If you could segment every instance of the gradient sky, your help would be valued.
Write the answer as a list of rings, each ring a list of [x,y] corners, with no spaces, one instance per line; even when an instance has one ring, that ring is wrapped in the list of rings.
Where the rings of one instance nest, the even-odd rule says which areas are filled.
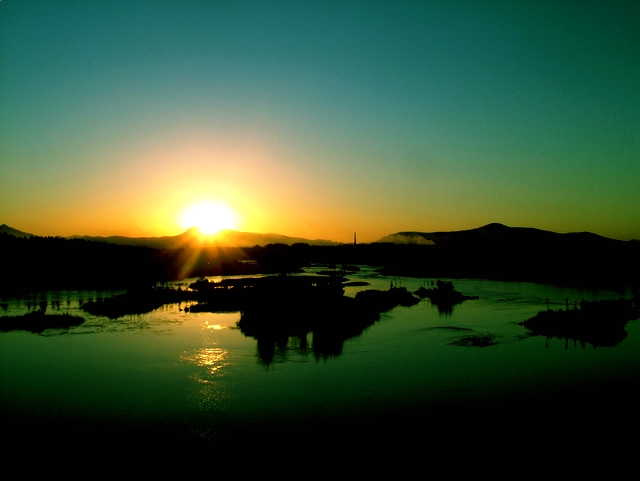
[[[620,239],[640,238],[640,2],[632,1],[306,1],[0,1],[0,222],[37,235],[174,235],[182,232],[178,214],[196,200],[224,201],[240,214],[239,230],[348,241],[356,230],[360,241],[372,241],[398,231],[463,230],[494,222],[566,232],[585,230]]]

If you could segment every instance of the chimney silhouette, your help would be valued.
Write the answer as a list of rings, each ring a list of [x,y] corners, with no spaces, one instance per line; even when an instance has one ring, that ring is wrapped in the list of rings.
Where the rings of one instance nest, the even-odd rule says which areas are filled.
[[[354,245],[357,245],[356,237],[356,233],[354,231]]]

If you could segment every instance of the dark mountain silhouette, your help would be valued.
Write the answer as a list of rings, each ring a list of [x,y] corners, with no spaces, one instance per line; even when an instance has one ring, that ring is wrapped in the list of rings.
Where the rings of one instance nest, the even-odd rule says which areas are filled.
[[[477,278],[554,283],[598,287],[638,286],[640,282],[640,242],[616,240],[585,232],[563,234],[531,228],[509,227],[499,224],[490,224],[481,228],[464,231],[427,233],[403,232],[384,238],[388,240],[400,238],[404,243],[339,244],[326,241],[314,241],[270,234],[256,234],[226,231],[210,244],[202,244],[199,235],[192,229],[178,236],[151,238],[104,237],[62,238],[30,236],[19,237],[0,231],[0,252],[4,252],[3,267],[0,271],[0,291],[63,288],[115,288],[183,278],[218,275],[250,275],[262,273],[293,273],[310,264],[380,266],[382,275],[433,278]]]
[[[384,237],[377,242],[383,243],[437,245],[479,245],[497,243],[548,246],[555,244],[589,245],[595,248],[604,248],[624,244],[625,241],[616,240],[587,232],[561,233],[526,227],[511,227],[498,223],[492,223],[481,227],[468,230],[444,232],[400,232]]]
[[[561,233],[526,227],[511,227],[498,223],[492,223],[478,228],[459,231],[425,232],[408,231],[395,233],[382,238],[376,243],[384,243],[418,245],[443,245],[454,246],[500,244],[505,243],[513,245],[537,245],[546,247],[559,244],[568,245],[588,245],[595,248],[606,248],[629,243],[587,232]],[[264,234],[226,230],[222,231],[212,239],[203,242],[196,227],[192,227],[183,233],[176,236],[150,237],[102,236],[75,235],[66,238],[112,243],[120,245],[143,246],[159,249],[210,246],[233,247],[250,247],[258,245],[279,244],[290,245],[301,243],[316,246],[337,246],[343,243],[320,239],[313,240],[270,233]],[[19,237],[30,237],[34,234],[24,232],[3,224],[0,227],[0,233],[5,233]]]
[[[3,225],[0,225],[0,233],[4,233],[15,236],[16,237],[28,237],[26,238],[33,236],[33,234],[23,232],[13,228],[5,224],[1,224]]]
[[[305,238],[293,237],[271,233],[265,234],[245,232],[230,230],[224,230],[211,238],[203,240],[197,228],[193,227],[183,233],[175,236],[151,237],[102,236],[74,235],[65,238],[70,239],[76,239],[121,245],[150,247],[158,249],[167,249],[191,247],[252,247],[257,245],[264,246],[270,244],[277,244],[292,245],[298,243],[302,243],[317,246],[335,246],[343,243],[320,239],[309,240]],[[0,233],[4,233],[18,237],[30,237],[36,234],[26,233],[2,223],[0,227]]]
[[[145,246],[160,249],[171,249],[176,248],[210,246],[233,247],[250,247],[258,245],[279,244],[292,245],[298,243],[320,246],[338,245],[341,243],[325,240],[312,240],[275,234],[263,234],[226,230],[222,231],[210,239],[202,240],[197,228],[193,227],[183,233],[176,236],[154,237],[136,237],[113,236],[107,237],[85,236],[73,236],[69,239],[79,239],[104,242],[121,245]]]
[[[532,228],[514,227],[493,223],[479,228],[462,231],[426,233],[416,232],[402,232],[382,238],[378,245],[396,248],[393,257],[387,256],[385,274],[422,277],[485,278],[520,281],[548,282],[587,285],[624,285],[638,282],[637,272],[640,265],[640,244],[637,240],[625,241],[612,239],[586,232],[570,233],[559,233]]]
[[[106,237],[100,236],[82,236],[76,235],[68,237],[68,239],[76,239],[96,242],[100,242],[119,245],[152,247],[158,249],[175,248],[195,246],[197,243],[197,233],[189,229],[185,233],[175,236],[151,237],[140,237],[110,236]]]

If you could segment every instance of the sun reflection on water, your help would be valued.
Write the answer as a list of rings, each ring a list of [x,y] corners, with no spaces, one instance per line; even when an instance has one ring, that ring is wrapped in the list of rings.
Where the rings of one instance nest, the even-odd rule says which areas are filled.
[[[204,369],[197,373],[193,373],[191,379],[195,382],[192,393],[190,397],[195,406],[204,411],[215,412],[224,411],[226,402],[231,398],[225,382],[220,379],[224,376],[222,369],[230,364],[226,359],[229,352],[225,349],[213,347],[205,347],[196,350],[192,355],[186,355],[181,357],[182,360],[190,363]]]
[[[205,325],[205,329],[219,330],[226,329],[227,327],[226,325],[216,324],[209,325],[208,322]]]
[[[183,356],[182,359],[201,367],[206,367],[209,374],[218,374],[221,369],[230,364],[224,361],[228,354],[227,349],[217,348],[200,348],[196,353],[191,356]],[[209,382],[203,379],[199,382]]]

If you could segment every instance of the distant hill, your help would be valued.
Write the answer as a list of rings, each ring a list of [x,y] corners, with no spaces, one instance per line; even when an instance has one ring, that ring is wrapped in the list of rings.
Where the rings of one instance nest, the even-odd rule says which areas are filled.
[[[264,234],[241,232],[229,230],[224,230],[219,235],[220,239],[219,243],[222,245],[237,246],[245,247],[249,246],[273,244],[281,244],[292,245],[298,243],[307,244],[317,246],[333,246],[340,245],[343,243],[320,239],[308,239],[295,237],[291,237],[272,233]]]
[[[511,227],[498,223],[492,223],[481,227],[468,230],[444,232],[400,232],[384,237],[376,242],[383,243],[437,245],[455,247],[506,244],[511,246],[522,245],[528,245],[540,247],[549,247],[560,244],[587,245],[594,247],[603,247],[623,244],[626,242],[612,239],[588,232],[570,233],[558,233],[534,228],[522,227]]]
[[[26,238],[33,236],[33,234],[23,232],[6,225],[7,224],[3,224],[1,225],[0,226],[0,233],[4,233],[15,236],[16,237],[28,237]]]
[[[173,248],[205,246],[238,247],[251,247],[256,245],[279,244],[292,245],[298,243],[305,243],[311,245],[321,246],[340,245],[340,243],[326,240],[312,240],[275,234],[261,234],[226,230],[222,231],[210,240],[203,242],[196,228],[192,228],[176,236],[154,237],[135,237],[113,236],[107,237],[85,236],[73,236],[69,238],[105,242],[121,245],[147,246],[160,249]]]
[[[194,227],[176,236],[151,237],[101,236],[85,236],[75,235],[66,238],[110,243],[119,245],[142,246],[150,247],[159,249],[189,247],[211,246],[230,247],[250,247],[258,245],[263,246],[269,244],[279,244],[292,245],[298,243],[303,243],[316,246],[330,246],[341,245],[342,243],[327,240],[317,239],[313,240],[270,233],[266,234],[243,232],[228,230],[221,231],[210,240],[203,242],[198,230]],[[0,233],[6,233],[18,237],[31,237],[35,234],[25,233],[4,224],[0,226]]]
[[[68,237],[68,239],[79,239],[96,242],[100,242],[120,245],[137,246],[142,246],[162,249],[167,248],[186,247],[191,245],[196,242],[194,234],[189,235],[188,231],[177,236],[151,237],[136,237],[114,236],[105,237],[101,236],[80,236],[76,235]]]
[[[371,244],[389,249],[392,254],[387,256],[384,263],[388,268],[382,272],[387,275],[423,277],[484,278],[517,281],[547,282],[562,284],[597,286],[621,286],[638,284],[640,268],[640,244],[637,240],[623,241],[608,238],[588,232],[560,233],[527,227],[510,227],[496,223],[474,229],[448,232],[400,232],[383,238],[377,243]]]

